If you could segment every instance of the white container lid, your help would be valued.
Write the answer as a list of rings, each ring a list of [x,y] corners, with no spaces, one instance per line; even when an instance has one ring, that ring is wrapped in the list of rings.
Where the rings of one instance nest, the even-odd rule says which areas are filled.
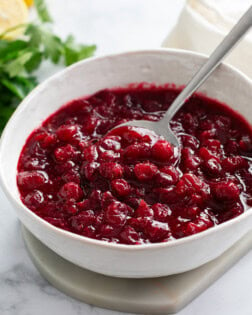
[[[249,7],[251,4],[251,0],[188,0],[182,11],[177,23],[171,32],[164,41],[163,46],[168,47],[179,48],[203,53],[210,54],[232,27]],[[252,31],[250,30],[243,40],[238,45],[225,60],[225,62],[230,63],[252,78]]]

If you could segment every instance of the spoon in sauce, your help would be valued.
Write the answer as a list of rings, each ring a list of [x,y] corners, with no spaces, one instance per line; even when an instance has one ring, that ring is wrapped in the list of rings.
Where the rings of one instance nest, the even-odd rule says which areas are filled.
[[[177,137],[171,129],[170,125],[170,121],[184,104],[191,95],[196,91],[199,86],[201,86],[214,70],[216,69],[223,59],[232,49],[239,41],[245,34],[252,25],[252,6],[251,6],[232,29],[229,33],[217,47],[214,51],[210,56],[207,61],[193,77],[186,86],[176,98],[171,105],[164,115],[162,119],[158,121],[136,120],[129,121],[125,123],[118,125],[114,129],[125,126],[130,126],[139,127],[151,130],[157,134],[162,136],[168,141],[175,146],[179,147],[179,141]]]

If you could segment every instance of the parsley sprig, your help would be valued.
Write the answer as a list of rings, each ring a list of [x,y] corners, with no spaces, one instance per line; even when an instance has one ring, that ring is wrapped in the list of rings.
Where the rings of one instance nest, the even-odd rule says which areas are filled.
[[[20,102],[38,83],[34,73],[41,65],[44,60],[48,60],[55,64],[62,63],[66,66],[70,65],[78,61],[89,57],[93,55],[96,49],[96,45],[85,45],[76,43],[72,34],[63,40],[51,31],[51,24],[52,20],[43,0],[35,0],[35,5],[39,19],[39,21],[22,25],[19,25],[14,28],[8,30],[0,35],[0,133],[13,112]],[[20,38],[10,41],[5,39],[5,36],[16,28],[24,28],[24,35]]]

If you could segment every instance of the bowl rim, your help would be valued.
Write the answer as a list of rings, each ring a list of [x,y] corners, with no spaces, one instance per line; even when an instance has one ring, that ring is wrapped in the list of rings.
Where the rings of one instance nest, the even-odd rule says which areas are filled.
[[[52,233],[61,235],[63,237],[67,237],[73,240],[92,246],[107,248],[114,250],[133,251],[151,250],[149,249],[157,250],[163,248],[168,248],[186,244],[204,238],[217,232],[222,229],[228,228],[252,215],[251,207],[240,215],[219,225],[216,225],[202,232],[178,239],[171,240],[167,242],[152,243],[136,245],[112,243],[94,239],[61,229],[49,223],[34,213],[19,200],[13,196],[6,183],[3,175],[1,159],[0,157],[0,184],[7,197],[15,207],[20,208],[36,221],[47,229],[51,230]],[[149,49],[133,50],[89,58],[78,62],[56,73],[41,83],[28,94],[15,111],[5,127],[0,140],[0,156],[2,156],[3,147],[8,144],[6,140],[9,130],[12,130],[15,125],[15,119],[29,104],[31,98],[36,97],[47,86],[53,81],[60,79],[61,77],[82,65],[88,63],[96,62],[98,60],[111,59],[130,55],[167,54],[174,54],[188,57],[193,56],[202,60],[206,60],[208,56],[204,54],[182,49],[170,48],[157,48],[155,49]],[[244,80],[252,86],[252,80],[246,75],[234,67],[223,62],[220,67],[230,72],[233,72],[240,80]]]

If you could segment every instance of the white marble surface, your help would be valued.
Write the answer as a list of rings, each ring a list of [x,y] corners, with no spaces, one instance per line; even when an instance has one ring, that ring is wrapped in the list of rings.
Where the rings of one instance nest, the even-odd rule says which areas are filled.
[[[158,47],[174,23],[183,5],[183,0],[105,0],[48,0],[49,7],[55,20],[55,31],[64,36],[70,32],[74,34],[79,41],[97,44],[99,48],[97,54],[102,54],[132,49]],[[39,274],[31,262],[25,249],[21,234],[20,226],[14,212],[0,190],[1,209],[0,214],[0,315],[7,315],[84,315],[114,315],[121,313],[105,310],[76,301],[59,292],[46,282]],[[183,315],[219,315],[223,314],[236,315],[252,315],[251,289],[252,285],[252,253],[250,253],[213,285],[178,314]],[[46,67],[41,76],[45,78],[51,70]]]

